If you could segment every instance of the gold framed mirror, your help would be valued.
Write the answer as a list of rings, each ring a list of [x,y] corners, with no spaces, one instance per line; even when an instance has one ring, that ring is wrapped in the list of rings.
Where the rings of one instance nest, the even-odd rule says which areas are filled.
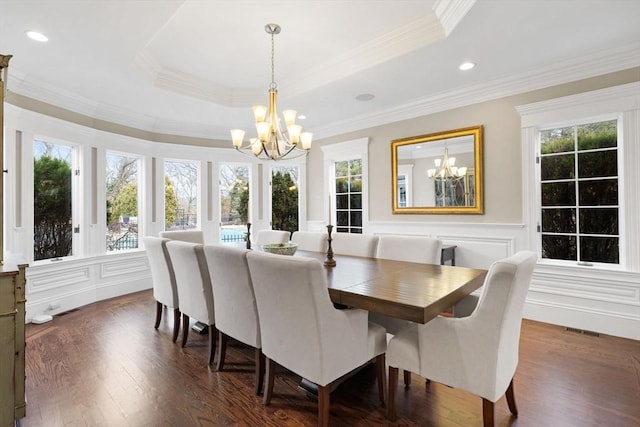
[[[471,127],[394,140],[391,143],[392,196],[392,212],[399,214],[483,214],[483,126]]]

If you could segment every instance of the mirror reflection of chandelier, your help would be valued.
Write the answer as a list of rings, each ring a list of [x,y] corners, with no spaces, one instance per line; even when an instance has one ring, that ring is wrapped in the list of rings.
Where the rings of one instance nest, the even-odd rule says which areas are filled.
[[[427,176],[435,181],[435,200],[436,206],[469,206],[469,197],[468,186],[464,178],[467,173],[467,167],[455,167],[455,157],[449,157],[448,148],[445,146],[443,159],[434,159],[435,168],[427,170]]]
[[[253,106],[257,138],[250,138],[248,144],[244,144],[245,131],[241,129],[231,129],[233,148],[243,153],[265,160],[276,160],[299,157],[308,154],[311,147],[312,133],[308,132],[302,132],[302,126],[295,124],[296,110],[284,110],[283,113],[286,129],[283,130],[277,114],[277,86],[274,75],[274,35],[280,33],[281,29],[279,25],[271,23],[265,26],[265,31],[271,35],[271,82],[269,88],[269,106],[259,105]]]
[[[456,157],[449,157],[448,152],[448,148],[445,147],[443,159],[434,159],[435,168],[427,170],[427,176],[432,179],[437,180],[458,180],[463,178],[467,172],[467,167],[461,167],[459,168],[455,166]]]

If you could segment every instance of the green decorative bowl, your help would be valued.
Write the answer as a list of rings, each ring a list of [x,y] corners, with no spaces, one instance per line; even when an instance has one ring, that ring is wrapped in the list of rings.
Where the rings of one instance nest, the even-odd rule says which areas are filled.
[[[262,251],[282,255],[294,255],[298,247],[297,243],[292,243],[280,243],[268,244],[262,245]]]

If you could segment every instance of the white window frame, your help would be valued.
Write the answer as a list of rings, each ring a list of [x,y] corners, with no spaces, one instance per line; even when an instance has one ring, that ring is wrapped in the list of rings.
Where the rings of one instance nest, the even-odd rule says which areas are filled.
[[[580,265],[574,261],[565,261],[539,258],[539,264],[575,268],[594,268],[608,270],[640,271],[640,226],[638,217],[640,210],[640,190],[637,186],[640,182],[640,173],[637,166],[640,162],[640,82],[638,82],[516,107],[522,118],[522,130],[523,152],[522,158],[523,210],[529,248],[541,254],[541,241],[537,226],[540,221],[541,210],[540,203],[540,175],[536,157],[539,153],[539,135],[541,130],[557,127],[614,119],[618,120],[618,168],[620,256],[618,264],[599,263],[591,265]]]
[[[335,163],[339,161],[344,161],[360,159],[362,162],[362,234],[369,234],[370,227],[369,223],[368,156],[368,150],[369,138],[366,137],[353,140],[327,145],[321,147],[324,158],[324,171],[325,195],[324,212],[329,213],[324,217],[326,222],[336,225],[335,196]]]

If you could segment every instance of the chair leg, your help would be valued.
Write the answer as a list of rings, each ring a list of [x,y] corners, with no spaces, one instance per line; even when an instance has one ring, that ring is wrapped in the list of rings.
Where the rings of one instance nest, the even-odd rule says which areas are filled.
[[[392,421],[396,421],[395,404],[395,397],[398,381],[399,369],[391,366],[389,368],[388,391],[387,406],[387,416],[388,420]]]
[[[385,404],[385,388],[386,384],[385,365],[385,354],[383,354],[376,356],[376,362],[377,378],[379,397],[381,405],[384,406]]]
[[[265,371],[265,357],[261,350],[261,349],[256,348],[255,351],[255,394],[258,395],[262,394]]]
[[[189,321],[189,316],[184,313],[182,313],[182,318],[183,322],[182,329],[183,329],[182,336],[182,342],[180,346],[185,347],[187,341],[189,330],[189,325],[190,319]]]
[[[483,427],[494,427],[494,403],[484,398],[483,399]]]
[[[403,374],[404,384],[407,389],[410,386],[411,382],[411,372],[407,370],[403,370]]]
[[[269,405],[272,396],[274,383],[275,374],[276,366],[275,362],[268,358],[265,358],[266,370],[265,376],[266,378],[265,391],[263,397],[263,402],[265,405]]]
[[[162,315],[163,308],[163,304],[157,301],[156,304],[156,315],[154,328],[157,329],[159,327]]]
[[[216,350],[216,344],[215,339],[217,330],[214,325],[209,325],[209,354],[208,365],[211,365],[214,361],[215,354]]]
[[[177,340],[180,328],[180,322],[181,314],[178,308],[174,308],[174,319],[173,332],[172,341],[175,343]]]
[[[511,413],[512,413],[514,417],[518,417],[518,412],[515,400],[513,384],[513,379],[512,379],[507,389],[506,394],[506,399]]]
[[[222,371],[226,355],[227,337],[228,336],[219,330],[218,333],[218,337],[219,341],[218,346],[218,351],[217,364],[216,369],[219,371]]]
[[[329,426],[330,406],[330,384],[323,386],[318,386],[318,426],[325,427]]]

